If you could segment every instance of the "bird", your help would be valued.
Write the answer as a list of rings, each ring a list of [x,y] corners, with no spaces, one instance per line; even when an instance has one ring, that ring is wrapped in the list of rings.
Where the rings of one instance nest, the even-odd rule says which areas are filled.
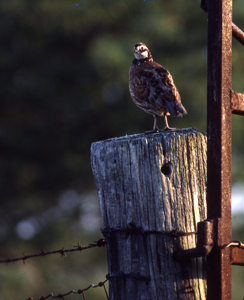
[[[154,61],[151,53],[148,47],[143,43],[137,43],[134,47],[134,54],[135,58],[133,61],[129,71],[129,89],[131,97],[134,103],[145,112],[154,115],[154,125],[152,131],[148,131],[145,133],[152,133],[159,132],[158,123],[158,117],[163,115],[165,123],[165,128],[162,130],[167,130],[174,129],[169,127],[167,116],[169,115],[178,117],[187,114],[187,111],[181,103],[181,97],[170,73],[163,67]]]

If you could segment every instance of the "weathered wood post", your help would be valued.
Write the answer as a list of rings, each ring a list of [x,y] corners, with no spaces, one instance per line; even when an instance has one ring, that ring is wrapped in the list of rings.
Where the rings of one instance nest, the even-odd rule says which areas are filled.
[[[181,261],[175,261],[172,256],[173,252],[180,249],[187,249],[196,247],[196,237],[197,223],[206,219],[206,135],[193,128],[187,129],[167,131],[154,134],[141,134],[122,137],[93,143],[91,149],[92,168],[95,179],[104,228],[103,233],[106,239],[109,280],[109,300],[122,300],[157,299],[164,300],[193,299],[198,300],[206,299],[205,259],[197,258]]]

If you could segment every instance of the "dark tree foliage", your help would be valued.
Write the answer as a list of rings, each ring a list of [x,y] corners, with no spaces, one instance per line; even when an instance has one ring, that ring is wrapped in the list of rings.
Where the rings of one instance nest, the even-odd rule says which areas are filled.
[[[64,247],[63,243],[73,246],[74,240],[81,236],[80,217],[86,210],[76,205],[72,211],[60,197],[67,191],[72,191],[65,198],[90,192],[95,189],[90,164],[90,147],[92,142],[123,135],[139,133],[152,128],[153,118],[140,110],[131,101],[128,90],[128,72],[133,58],[133,48],[136,43],[143,42],[147,44],[151,51],[155,60],[170,71],[179,90],[188,114],[182,118],[169,118],[169,122],[172,127],[196,127],[201,130],[206,130],[206,65],[207,59],[206,14],[200,8],[200,0],[175,0],[171,1],[143,0],[130,1],[126,0],[1,0],[0,5],[0,143],[0,197],[1,201],[0,214],[0,242],[3,246],[0,256],[6,258],[11,250],[17,256],[28,247],[29,251],[38,252],[33,246],[43,247],[48,244],[48,250]],[[62,267],[58,261],[53,267],[59,275],[55,278],[54,273],[45,271],[43,275],[36,275],[42,282],[36,290],[31,285],[30,276],[24,277],[19,269],[11,280],[14,268],[8,266],[0,276],[1,281],[7,288],[1,286],[0,299],[27,299],[35,290],[36,298],[53,290],[50,277],[56,280],[55,288],[59,288],[61,282],[67,282],[67,289],[59,292],[80,288],[80,277],[74,280],[73,273],[80,275],[82,268],[89,268],[90,254],[86,262],[80,262],[76,268],[70,263],[65,263],[66,273],[59,272]],[[243,119],[233,117],[234,135],[233,140],[236,165],[233,169],[234,181],[243,180],[243,142],[244,126],[239,126]],[[234,42],[233,63],[233,86],[236,91],[243,92],[242,80],[244,64],[243,48]],[[38,234],[28,241],[28,245],[24,244],[16,233],[16,227],[22,220],[36,216],[35,222],[39,224]],[[239,26],[244,28],[243,15],[244,8],[242,0],[237,0],[234,6],[234,19]],[[45,262],[39,265],[35,262],[30,265],[34,273],[43,268]],[[14,283],[22,292],[21,293],[10,288]],[[60,202],[65,203],[60,216]],[[158,125],[163,128],[163,119]],[[84,281],[88,278],[84,273]],[[75,282],[78,286],[70,286]],[[86,199],[81,197],[81,202]],[[104,271],[104,266],[100,267]]]
[[[83,190],[94,186],[89,159],[89,151],[91,142],[122,135],[140,132],[151,127],[152,117],[141,112],[132,104],[128,91],[128,70],[133,59],[133,47],[136,42],[143,41],[149,45],[156,60],[170,70],[180,90],[183,102],[190,115],[183,119],[169,121],[181,127],[194,126],[205,129],[204,121],[206,61],[206,16],[199,8],[197,3],[190,3],[178,1],[174,3],[151,1],[138,1],[134,3],[127,1],[72,1],[7,1],[2,4],[0,28],[1,44],[0,48],[1,54],[0,86],[1,92],[1,129],[0,133],[1,159],[1,183],[0,195],[4,202],[5,209],[12,209],[12,205],[22,206],[25,198],[39,195],[44,206],[63,189],[72,188]],[[187,17],[190,10],[195,12]]]

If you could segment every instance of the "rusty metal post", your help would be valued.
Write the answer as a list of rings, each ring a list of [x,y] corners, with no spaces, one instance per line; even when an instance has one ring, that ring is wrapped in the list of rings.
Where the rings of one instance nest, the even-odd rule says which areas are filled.
[[[219,218],[218,227],[218,244],[221,246],[230,242],[232,236],[231,223],[231,115],[232,113],[230,103],[231,80],[232,54],[232,0],[207,0],[208,24],[208,78],[207,111],[208,156],[207,167],[208,168],[207,191],[208,219]],[[207,279],[208,285],[207,294],[208,300],[231,300],[231,277],[230,248],[220,249],[216,248],[207,256]]]

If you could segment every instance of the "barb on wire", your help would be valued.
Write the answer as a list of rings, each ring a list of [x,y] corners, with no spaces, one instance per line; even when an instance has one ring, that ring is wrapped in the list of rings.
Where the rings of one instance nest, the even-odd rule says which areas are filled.
[[[52,293],[49,294],[49,295],[34,299],[33,297],[28,298],[27,300],[45,300],[49,298],[58,298],[60,299],[71,294],[82,294],[84,299],[85,300],[86,300],[86,297],[84,292],[90,289],[91,288],[104,287],[104,290],[107,297],[107,299],[109,299],[108,294],[106,289],[105,284],[109,279],[107,278],[103,281],[98,283],[97,285],[91,284],[86,288],[84,289],[80,289],[76,291],[74,290],[72,290],[64,294],[61,294],[55,295]]]
[[[233,246],[241,248],[244,248],[244,245],[241,241],[237,240],[231,240],[230,243],[229,243],[226,245],[224,245],[221,247],[222,249],[227,248]]]
[[[89,246],[81,246],[79,242],[78,245],[71,249],[64,249],[64,246],[62,249],[51,251],[46,252],[43,248],[40,253],[28,255],[25,255],[23,252],[23,256],[18,258],[11,259],[9,258],[4,260],[0,260],[0,263],[6,263],[15,262],[21,260],[25,263],[25,260],[31,258],[44,256],[57,253],[61,254],[61,257],[66,256],[65,253],[69,252],[80,251],[96,247],[105,247],[106,245],[105,239],[101,239],[97,241],[96,241],[92,244],[87,245]]]

